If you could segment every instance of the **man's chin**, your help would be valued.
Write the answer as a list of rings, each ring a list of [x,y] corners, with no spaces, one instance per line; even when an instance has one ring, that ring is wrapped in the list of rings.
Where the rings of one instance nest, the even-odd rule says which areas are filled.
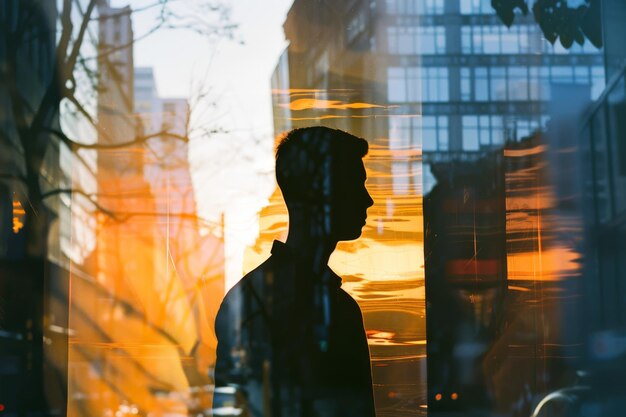
[[[349,233],[342,234],[342,235],[339,240],[342,241],[350,241],[355,240],[361,237],[362,233],[362,229],[360,228],[359,227],[358,231],[354,231]]]

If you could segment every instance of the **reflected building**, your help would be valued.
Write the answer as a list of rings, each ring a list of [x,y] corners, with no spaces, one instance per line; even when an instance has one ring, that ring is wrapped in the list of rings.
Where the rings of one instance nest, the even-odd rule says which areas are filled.
[[[281,56],[272,77],[275,136],[294,127],[321,124],[342,129],[369,139],[371,152],[367,161],[368,187],[376,203],[372,209],[361,242],[371,247],[388,242],[426,241],[426,259],[432,260],[436,233],[449,236],[441,266],[430,268],[426,261],[426,280],[456,287],[448,296],[458,298],[460,334],[451,343],[449,355],[471,354],[475,364],[462,371],[459,357],[441,366],[453,369],[458,378],[448,386],[438,386],[441,375],[429,374],[428,410],[477,409],[509,410],[517,402],[525,413],[534,397],[564,375],[557,360],[543,367],[546,359],[563,353],[559,348],[536,355],[549,340],[561,346],[566,338],[557,332],[549,334],[527,320],[532,317],[560,326],[559,301],[550,310],[536,310],[532,303],[546,307],[546,293],[565,291],[561,300],[569,296],[561,280],[580,279],[579,247],[563,241],[563,235],[555,234],[557,211],[550,211],[559,199],[550,187],[551,175],[539,168],[551,160],[545,151],[548,138],[533,139],[533,133],[546,127],[551,114],[552,91],[566,85],[585,90],[587,103],[599,96],[604,87],[604,55],[588,42],[566,49],[546,41],[532,15],[517,15],[511,28],[507,28],[497,16],[489,0],[382,0],[329,3],[294,1],[283,27],[289,46]],[[275,193],[261,215],[261,236],[252,252],[258,254],[285,227],[280,195]],[[385,371],[373,364],[379,412],[388,406],[403,408],[408,401],[416,402],[414,409],[426,402],[426,397],[405,399],[392,388],[396,375],[383,382]],[[519,365],[535,371],[535,377],[521,376],[512,392],[494,391],[494,386],[508,371],[494,378],[485,376],[486,370],[500,367],[514,373]],[[366,326],[373,326],[376,294],[367,294],[368,285],[351,285],[364,311]],[[422,195],[429,200],[431,213],[447,212],[458,221],[440,221],[445,230],[436,230],[435,218],[422,221]],[[526,336],[536,338],[517,353],[500,347]],[[435,333],[429,331],[429,364],[441,355]],[[528,355],[528,362],[500,362],[517,354]],[[420,288],[425,271],[413,270],[414,285]],[[531,166],[521,167],[516,155],[529,153],[537,159],[520,158]],[[452,282],[458,278],[479,280],[475,286]],[[380,354],[374,338],[369,341],[373,358]],[[428,310],[433,324],[446,318]],[[504,327],[507,315],[521,327]],[[419,366],[406,382],[418,382]],[[462,373],[477,376],[463,385]],[[496,290],[483,291],[489,281]],[[479,385],[483,401],[474,394]],[[414,306],[420,318],[424,307]]]
[[[134,302],[131,288],[154,274],[156,261],[153,249],[155,234],[152,220],[138,222],[130,216],[132,212],[154,212],[154,203],[147,183],[143,178],[144,151],[140,145],[126,147],[121,145],[134,141],[141,133],[141,126],[133,115],[133,33],[130,7],[111,7],[108,0],[97,1],[98,18],[96,54],[98,58],[96,71],[97,99],[95,111],[97,115],[96,138],[97,147],[96,164],[97,197],[95,237],[96,246],[93,261],[95,270],[92,276],[77,276],[72,282],[72,297],[70,305],[70,321],[73,331],[70,336],[68,388],[69,392],[68,413],[72,415],[103,414],[117,410],[122,401],[117,389],[124,389],[127,378],[137,381],[141,372],[130,372],[137,363],[129,360],[122,347],[129,342],[129,332],[136,338],[141,338],[141,333],[128,330],[142,321],[140,308]],[[119,351],[112,347],[117,344],[123,349]],[[124,375],[123,369],[128,369],[131,375]]]
[[[145,67],[135,68],[135,112],[145,128],[144,134],[151,137],[147,144],[144,174],[155,200],[157,237],[156,247],[158,270],[164,285],[173,280],[179,291],[188,294],[180,299],[176,297],[171,301],[169,308],[175,308],[178,300],[184,304],[177,307],[193,315],[193,320],[171,320],[184,333],[195,336],[187,348],[191,360],[185,360],[183,368],[189,387],[197,396],[198,402],[211,397],[207,389],[215,361],[216,342],[213,325],[219,304],[225,293],[225,265],[223,223],[210,222],[197,216],[196,200],[190,171],[187,140],[190,109],[187,99],[159,97],[153,69]],[[189,408],[190,413],[202,412],[202,409]]]

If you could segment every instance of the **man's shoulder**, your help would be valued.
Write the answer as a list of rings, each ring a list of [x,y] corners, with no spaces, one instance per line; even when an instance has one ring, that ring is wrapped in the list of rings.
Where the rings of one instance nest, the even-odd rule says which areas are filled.
[[[222,302],[222,308],[234,299],[238,299],[243,294],[249,292],[251,287],[256,287],[262,282],[266,274],[272,267],[271,256],[268,259],[246,274],[226,293]]]

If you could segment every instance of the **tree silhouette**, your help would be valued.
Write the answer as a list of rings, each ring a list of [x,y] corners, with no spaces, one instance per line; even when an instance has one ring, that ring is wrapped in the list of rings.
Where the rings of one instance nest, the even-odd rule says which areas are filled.
[[[65,188],[42,190],[40,177],[46,154],[51,147],[58,147],[61,142],[76,155],[79,149],[116,149],[140,145],[156,137],[188,142],[193,132],[190,127],[184,136],[166,130],[127,138],[111,138],[105,143],[86,143],[77,138],[72,137],[60,127],[58,119],[61,106],[71,107],[71,111],[85,119],[99,134],[105,137],[109,134],[101,129],[94,106],[89,103],[104,86],[99,85],[98,75],[99,67],[113,65],[110,58],[115,52],[125,48],[130,48],[137,42],[160,30],[189,30],[207,37],[233,37],[236,27],[229,19],[229,10],[222,2],[207,0],[193,3],[194,7],[184,14],[172,8],[170,0],[158,0],[130,10],[134,14],[157,11],[153,26],[144,33],[139,34],[126,44],[107,48],[97,44],[98,40],[94,27],[110,16],[100,17],[97,12],[101,0],[62,0],[58,14],[58,22],[51,23],[51,27],[37,32],[31,29],[41,15],[49,12],[40,0],[23,0],[14,3],[13,13],[0,16],[0,23],[3,47],[5,54],[2,69],[2,86],[6,93],[9,102],[8,115],[15,129],[25,174],[2,175],[6,179],[21,182],[26,187],[28,200],[24,225],[26,240],[26,253],[29,258],[45,258],[47,250],[47,241],[50,212],[44,203],[45,199],[55,195],[75,192],[89,198],[92,203],[106,213],[106,208],[98,207],[97,198],[82,191]],[[50,73],[43,77],[47,82],[40,97],[33,98],[28,96],[30,92],[21,88],[21,69],[20,56],[39,35],[54,38],[55,26],[58,33],[54,49],[54,60]],[[197,128],[205,134],[215,132],[214,128],[202,126]],[[88,91],[78,91],[86,85]]]

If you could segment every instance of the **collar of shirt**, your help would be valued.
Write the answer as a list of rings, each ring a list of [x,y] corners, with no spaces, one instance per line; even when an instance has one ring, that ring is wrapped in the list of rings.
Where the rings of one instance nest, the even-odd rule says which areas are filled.
[[[281,260],[291,261],[295,260],[295,256],[287,246],[286,244],[278,240],[274,240],[271,251],[271,254],[275,257]],[[337,287],[341,287],[342,283],[341,277],[336,274],[330,267],[326,266],[325,271],[328,275],[327,275],[331,285],[333,284],[337,286]]]

